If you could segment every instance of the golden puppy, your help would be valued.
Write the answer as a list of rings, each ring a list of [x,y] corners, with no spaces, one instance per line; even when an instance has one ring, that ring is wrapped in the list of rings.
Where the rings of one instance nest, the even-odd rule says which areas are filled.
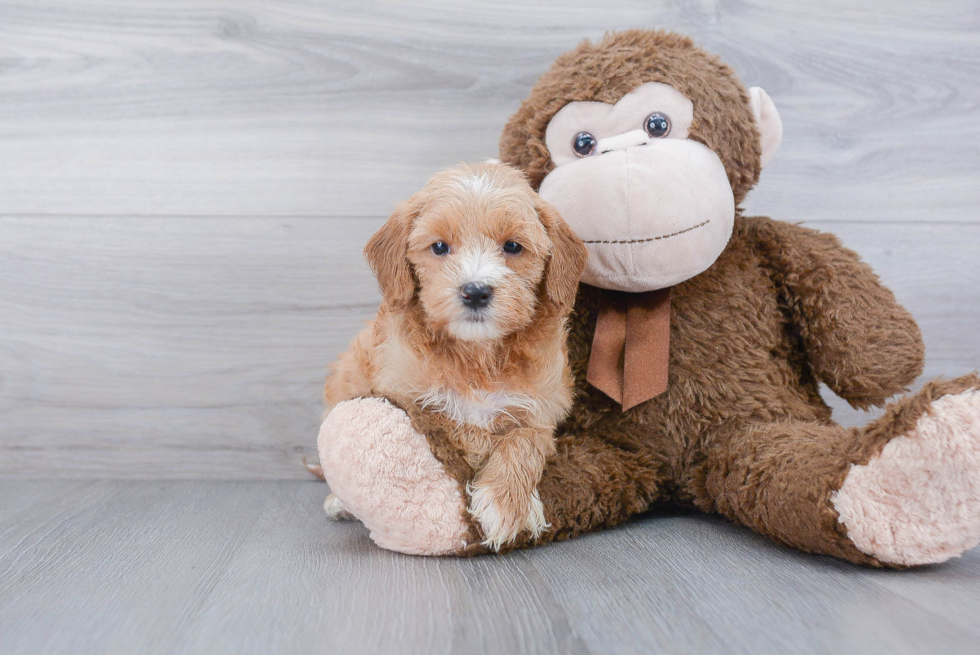
[[[336,363],[324,390],[328,406],[356,397],[379,396],[438,415],[451,422],[450,437],[477,475],[467,488],[470,497],[469,510],[484,532],[485,544],[497,550],[526,530],[535,537],[548,527],[536,489],[547,457],[555,451],[553,432],[571,405],[571,377],[567,362],[565,322],[573,304],[588,252],[559,215],[531,189],[521,173],[501,164],[484,164],[451,168],[434,176],[422,190],[400,206],[365,248],[365,255],[380,284],[383,300],[378,315]],[[324,505],[335,519],[345,511],[333,496]]]

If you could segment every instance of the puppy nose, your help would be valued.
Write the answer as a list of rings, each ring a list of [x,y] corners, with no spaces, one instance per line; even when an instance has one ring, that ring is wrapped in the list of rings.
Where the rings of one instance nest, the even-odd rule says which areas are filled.
[[[468,283],[461,287],[461,297],[464,305],[470,308],[482,308],[489,304],[492,294],[492,288],[485,284],[479,283]]]

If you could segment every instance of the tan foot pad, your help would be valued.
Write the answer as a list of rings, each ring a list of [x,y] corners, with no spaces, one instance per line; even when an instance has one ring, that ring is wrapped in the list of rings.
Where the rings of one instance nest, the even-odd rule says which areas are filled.
[[[427,555],[443,555],[457,553],[465,546],[464,539],[467,529],[461,513],[463,505],[458,486],[432,454],[425,436],[416,432],[405,412],[382,399],[364,398],[340,403],[331,411],[322,424],[318,440],[320,460],[328,484],[342,506],[368,527],[372,538],[380,547],[408,554]]]
[[[980,542],[980,391],[972,390],[956,395],[945,396],[932,403],[931,412],[922,416],[911,433],[891,439],[879,456],[862,466],[852,466],[840,490],[830,497],[853,543],[862,551],[888,563],[907,565],[939,563],[960,555]]]

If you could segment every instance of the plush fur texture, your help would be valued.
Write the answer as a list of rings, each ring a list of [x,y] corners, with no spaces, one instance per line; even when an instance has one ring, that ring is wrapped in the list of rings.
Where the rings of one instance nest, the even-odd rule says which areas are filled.
[[[553,430],[570,408],[572,383],[565,350],[566,322],[587,250],[558,214],[529,187],[521,174],[501,164],[456,167],[440,173],[402,206],[370,241],[364,251],[384,294],[379,314],[338,361],[324,391],[328,405],[357,397],[382,396],[447,422],[446,436],[477,475],[467,482],[473,518],[481,525],[487,547],[498,549],[524,530],[535,539],[547,528],[536,489],[547,456],[554,452]],[[493,293],[484,306],[466,305],[466,289],[476,283]],[[507,244],[518,244],[510,253]]]
[[[908,565],[918,565],[942,562],[976,546],[980,538],[980,462],[980,391],[975,390],[944,396],[931,404],[929,412],[920,417],[911,431],[888,442],[879,454],[864,465],[853,466],[840,490],[830,497],[852,541],[863,551],[882,559]]]
[[[627,411],[584,381],[603,289],[581,284],[570,320],[569,358],[576,385],[571,415],[558,428],[556,453],[549,457],[538,489],[549,529],[535,539],[526,534],[514,545],[529,546],[619,524],[634,515],[668,503],[718,513],[791,547],[873,566],[901,566],[951,557],[974,542],[976,522],[972,500],[980,472],[973,463],[950,464],[962,451],[974,458],[980,435],[977,404],[939,399],[971,397],[980,386],[977,375],[927,383],[921,391],[889,403],[921,374],[924,352],[918,325],[864,263],[832,235],[760,217],[743,217],[739,208],[728,247],[708,270],[673,287],[668,391]],[[610,35],[559,57],[504,129],[500,159],[524,170],[536,186],[553,166],[544,141],[546,124],[564,104],[577,100],[613,102],[645,82],[668,82],[695,103],[690,136],[714,150],[723,161],[738,204],[756,181],[760,170],[759,135],[748,96],[731,70],[681,36],[662,32],[632,31]],[[410,409],[414,427],[427,437],[431,452],[462,491],[474,474],[440,426]],[[836,426],[817,386],[821,381],[857,408],[887,405],[884,415],[861,429]],[[894,547],[882,547],[881,535],[919,512],[940,518],[928,540],[913,535]],[[470,540],[459,554],[485,551]],[[898,438],[920,443],[922,448],[906,447]],[[477,530],[472,518],[463,514],[471,532]],[[929,521],[918,519],[913,534]],[[912,484],[895,484],[903,475]]]
[[[668,83],[694,102],[694,116],[688,137],[704,144],[718,155],[727,170],[737,205],[758,179],[761,168],[761,147],[748,94],[729,67],[717,58],[697,48],[688,37],[668,32],[631,30],[612,34],[598,43],[584,42],[577,48],[560,56],[535,85],[528,97],[505,127],[500,144],[500,160],[524,171],[535,189],[554,166],[544,138],[548,123],[561,108],[572,101],[593,101],[614,103],[646,82]]]
[[[331,484],[330,509],[336,519],[341,512],[349,512],[361,520],[371,532],[371,538],[381,547],[405,553],[423,555],[445,555],[461,550],[472,538],[469,524],[462,516],[463,500],[458,486],[431,454],[425,439],[414,430],[407,416],[381,398],[363,398],[340,403],[329,414],[322,424],[318,439],[318,448],[324,474]]]

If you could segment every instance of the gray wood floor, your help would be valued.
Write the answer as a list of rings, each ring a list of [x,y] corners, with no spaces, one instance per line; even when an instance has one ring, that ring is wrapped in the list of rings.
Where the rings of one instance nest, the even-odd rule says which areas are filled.
[[[786,131],[782,148],[747,201],[747,211],[832,231],[867,259],[921,322],[928,351],[925,377],[962,374],[980,367],[980,7],[975,0],[673,1],[394,2],[303,0],[140,0],[0,0],[0,653],[603,652],[835,653],[979,652],[980,550],[943,566],[907,572],[870,571],[790,551],[710,516],[645,517],[615,530],[503,558],[417,559],[376,550],[361,525],[329,523],[319,507],[327,488],[305,480],[300,456],[313,454],[325,369],[374,311],[379,297],[359,251],[394,205],[446,164],[492,157],[502,125],[556,55],[607,30],[641,26],[682,30],[733,65],[747,84],[765,86],[781,112]],[[842,423],[861,424],[868,418],[827,395]]]
[[[980,550],[945,565],[907,572],[873,571],[788,550],[711,516],[643,517],[617,529],[565,543],[499,557],[433,559],[397,555],[372,547],[361,524],[327,522],[320,507],[326,486],[315,482],[121,481],[0,482],[0,653],[402,653],[976,653],[980,630]]]

